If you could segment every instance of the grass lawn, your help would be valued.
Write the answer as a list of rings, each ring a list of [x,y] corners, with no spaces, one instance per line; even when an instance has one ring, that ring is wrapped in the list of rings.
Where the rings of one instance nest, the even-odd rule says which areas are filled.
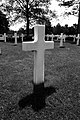
[[[80,46],[76,46],[75,44],[65,43],[65,48],[59,48],[59,43],[55,42],[55,49],[45,51],[45,87],[49,87],[49,86],[58,88],[55,94],[54,92],[45,99],[46,104],[45,108],[42,109],[38,112],[37,112],[33,110],[31,105],[26,107],[23,110],[19,109],[19,105],[18,104],[19,100],[25,97],[33,92],[33,83],[32,85],[33,77],[33,68],[34,60],[33,62],[34,53],[32,52],[26,52],[22,51],[22,47],[20,42],[16,47],[13,43],[6,43],[0,42],[0,46],[2,49],[2,55],[0,55],[0,120],[80,120]]]

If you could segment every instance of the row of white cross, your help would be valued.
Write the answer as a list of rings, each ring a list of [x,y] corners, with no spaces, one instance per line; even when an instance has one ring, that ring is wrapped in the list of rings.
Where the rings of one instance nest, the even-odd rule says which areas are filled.
[[[0,38],[0,40],[4,40],[5,43],[6,41],[6,37],[7,39],[8,35],[7,36],[5,32],[4,35],[3,34]],[[15,38],[15,44],[17,44],[17,38],[18,38],[20,37],[16,34],[18,33],[14,33],[14,37],[13,35],[12,38]],[[21,34],[22,41],[23,43],[24,34]]]
[[[57,42],[59,38],[60,40],[62,38],[64,41],[65,43],[65,38],[68,37],[73,37],[75,41],[75,38],[79,38],[80,40],[79,33],[77,37],[75,36],[77,35],[66,35],[62,33],[60,34],[62,35],[52,35],[54,34],[51,35],[47,34],[46,37],[47,37],[47,41],[49,41],[49,38],[52,38],[53,41],[56,36],[57,38]]]
[[[4,40],[6,43],[6,38],[7,36],[5,32],[3,36],[1,33],[0,38],[0,40]]]
[[[66,35],[62,33],[60,34],[62,35],[52,35],[54,34],[50,35],[46,35],[47,39],[48,42],[50,37],[51,39],[52,37],[52,42],[54,39],[54,37],[57,37],[57,42],[59,38],[60,40],[60,46],[63,46],[63,42],[67,41],[66,40],[65,41],[66,37],[73,37],[73,39],[74,37],[73,42],[75,42],[77,38],[77,42],[76,45],[79,45],[80,43],[80,35],[79,33],[76,38],[76,35]]]
[[[54,39],[54,37],[57,37],[57,42],[59,38],[61,41],[59,42],[63,43],[63,40],[65,42],[66,37],[73,37],[74,38],[73,42],[75,42],[75,39],[77,39],[77,45],[79,45],[80,35],[79,33],[77,37],[75,36],[77,35],[66,35],[62,33],[60,34],[62,35],[52,35],[54,34],[50,35],[49,34],[45,35],[47,38],[47,40],[48,42],[50,37],[52,42]],[[6,37],[7,39],[8,35],[7,36],[5,32],[4,34],[1,38],[0,36],[0,40],[4,40],[5,43],[6,41]],[[11,37],[15,38],[15,46],[17,43],[17,38],[18,38],[20,37],[16,34],[18,33],[14,33],[14,36]],[[21,33],[22,43],[24,38],[24,36],[26,35],[22,34]],[[31,38],[34,39],[34,37]]]

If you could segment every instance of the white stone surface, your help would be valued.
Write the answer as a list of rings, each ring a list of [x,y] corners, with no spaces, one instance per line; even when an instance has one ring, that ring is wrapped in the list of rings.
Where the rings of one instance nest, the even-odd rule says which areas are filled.
[[[64,41],[65,42],[67,41],[65,40],[67,36],[65,34],[63,35],[64,39],[63,37]]]
[[[15,45],[17,45],[17,38],[19,38],[19,36],[17,36],[17,32],[16,34],[15,32],[13,37],[15,38]]]
[[[23,43],[24,38],[24,34],[21,34],[22,41]]]
[[[0,48],[0,56],[2,54],[1,47]]]
[[[79,45],[80,35],[79,33],[77,37],[76,36],[77,40],[77,45]]]
[[[4,40],[4,35],[0,34],[0,40]]]
[[[34,83],[37,84],[44,82],[44,54],[46,49],[53,49],[54,47],[54,42],[52,41],[45,41],[45,25],[35,25],[34,28],[34,41],[30,42],[23,42],[22,45],[22,50],[25,51],[29,51],[34,50]]]
[[[4,33],[4,42],[6,42],[6,37],[9,37],[5,34],[7,33]]]
[[[46,38],[47,36],[47,41],[49,41],[49,35],[47,33]]]
[[[54,35],[52,33],[51,37],[53,42]]]
[[[75,34],[73,37],[73,42],[75,42],[76,36]]]
[[[61,33],[60,38],[60,47],[63,47],[63,42],[64,36],[63,38],[63,33]]]

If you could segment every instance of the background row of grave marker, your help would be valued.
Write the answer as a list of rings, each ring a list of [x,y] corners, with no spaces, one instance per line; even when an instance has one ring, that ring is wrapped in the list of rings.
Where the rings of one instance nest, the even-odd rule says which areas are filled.
[[[0,40],[4,40],[2,41],[6,42],[6,38],[8,38],[8,34],[7,36],[5,32],[4,35],[0,34]],[[14,33],[14,36],[11,37],[15,39],[15,46],[17,43],[17,38],[18,38],[20,37],[16,34],[18,33]],[[25,35],[23,34],[21,34],[22,41],[23,43],[23,39]]]
[[[62,33],[60,34],[62,35],[52,35],[54,34],[50,35],[48,34],[44,36],[48,39],[47,40],[48,42],[50,37],[52,42],[53,40],[54,42],[54,37],[56,37],[58,42],[59,39],[60,41],[60,46],[62,46],[63,42],[67,41],[65,40],[67,36],[68,37],[73,37],[74,38],[73,41],[74,43],[77,38],[77,42],[76,45],[79,45],[80,35],[78,34],[76,38],[76,35],[66,35]],[[23,43],[25,35],[23,34],[20,35],[22,36],[17,35],[17,33],[14,33],[14,36],[11,37],[15,39],[15,43],[13,44],[17,45],[17,38],[21,37]],[[4,40],[4,42],[6,42],[6,38],[8,38],[8,34],[7,36],[5,32],[4,35],[3,34],[0,38],[0,40]],[[34,37],[31,38],[34,39]]]

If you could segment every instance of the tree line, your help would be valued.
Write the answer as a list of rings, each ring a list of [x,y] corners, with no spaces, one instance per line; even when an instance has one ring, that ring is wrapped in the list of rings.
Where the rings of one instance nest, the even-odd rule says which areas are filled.
[[[74,35],[78,33],[77,30],[78,32],[78,24],[73,24],[73,26],[68,26],[68,24],[65,24],[65,26],[62,26],[58,23],[56,26],[52,27],[52,33],[55,34],[59,34],[59,36],[62,32],[63,33],[67,35]]]
[[[65,26],[61,26],[60,24],[55,25],[57,26],[52,27],[51,24],[50,20],[53,18],[57,18],[56,13],[53,11],[49,10],[50,0],[5,0],[5,3],[1,5],[0,4],[0,9],[3,11],[0,11],[0,22],[1,22],[0,26],[1,30],[0,28],[0,33],[5,32],[9,30],[9,26],[13,24],[14,24],[19,21],[20,22],[25,21],[26,25],[27,36],[29,36],[29,26],[36,22],[40,24],[45,24],[46,28],[46,34],[51,34],[51,33],[55,34],[59,34],[63,32],[65,34],[76,34],[80,32],[80,24],[79,26],[80,20],[80,16],[79,14],[78,20],[78,24],[79,25],[75,24],[74,25],[70,27],[66,24]],[[66,0],[57,0],[60,4],[60,6],[65,6],[63,7],[67,6],[69,7],[74,5],[75,4],[75,0],[67,0],[67,3]],[[76,12],[75,12],[78,7],[77,5],[76,8],[72,11],[68,13],[64,13],[67,15],[76,14]],[[79,9],[80,10],[80,6],[79,8],[77,11],[78,14],[78,11],[80,15]],[[78,4],[80,5],[79,0],[77,0]]]

